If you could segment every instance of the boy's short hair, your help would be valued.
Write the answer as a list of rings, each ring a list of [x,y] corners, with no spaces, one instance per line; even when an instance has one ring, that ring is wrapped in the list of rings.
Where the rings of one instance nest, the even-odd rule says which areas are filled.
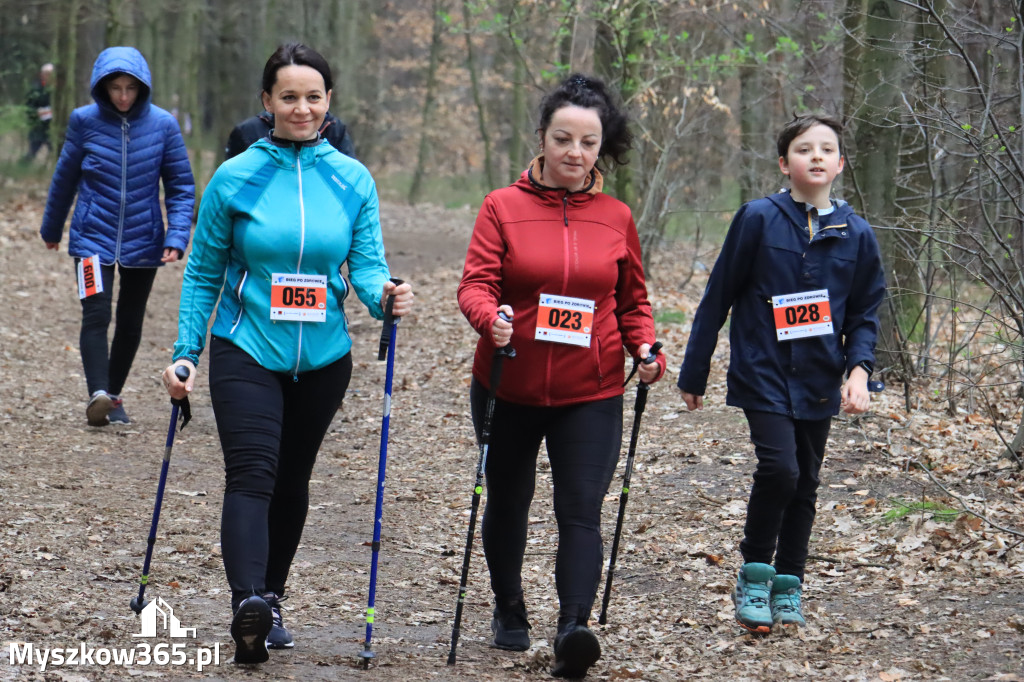
[[[824,125],[830,128],[836,133],[839,144],[840,155],[842,155],[843,140],[842,142],[843,125],[838,118],[824,114],[811,114],[800,116],[796,116],[782,128],[777,137],[777,148],[779,157],[787,157],[789,146],[795,138],[802,134],[815,125]]]

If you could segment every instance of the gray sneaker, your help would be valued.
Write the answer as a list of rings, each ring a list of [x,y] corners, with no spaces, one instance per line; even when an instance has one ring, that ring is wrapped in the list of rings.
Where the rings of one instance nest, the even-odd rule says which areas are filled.
[[[110,424],[109,415],[113,407],[113,401],[108,393],[104,390],[97,390],[92,395],[86,409],[87,421],[90,426],[102,427]]]
[[[123,400],[117,397],[111,396],[111,408],[108,414],[108,420],[110,424],[114,424],[127,425],[132,423],[126,412],[123,405]]]
[[[268,592],[263,595],[263,599],[270,606],[272,615],[272,625],[266,641],[268,649],[290,649],[294,647],[294,639],[283,623],[280,604],[287,597],[279,597],[276,593]]]

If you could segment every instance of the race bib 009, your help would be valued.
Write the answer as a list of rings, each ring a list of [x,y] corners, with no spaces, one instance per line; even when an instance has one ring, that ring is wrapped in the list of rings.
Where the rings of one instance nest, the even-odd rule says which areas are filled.
[[[79,259],[77,270],[78,287],[80,299],[84,299],[93,295],[103,292],[103,284],[100,267],[100,262],[98,254],[86,258]]]

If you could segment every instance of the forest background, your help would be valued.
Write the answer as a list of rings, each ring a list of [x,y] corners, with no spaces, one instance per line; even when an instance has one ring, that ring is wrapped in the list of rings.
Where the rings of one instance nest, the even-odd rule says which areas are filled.
[[[201,187],[223,157],[222,146],[232,125],[259,110],[259,79],[266,57],[281,41],[300,40],[324,52],[337,74],[332,110],[350,125],[359,157],[377,177],[385,198],[476,206],[485,192],[513,180],[536,151],[535,110],[540,94],[573,70],[595,73],[616,87],[634,116],[638,144],[629,164],[611,174],[608,190],[632,206],[646,253],[681,241],[691,246],[696,267],[709,263],[732,213],[740,203],[779,189],[774,132],[794,114],[823,110],[845,121],[847,168],[835,190],[875,226],[885,254],[889,291],[880,343],[882,377],[903,389],[907,410],[925,400],[940,401],[951,415],[961,407],[988,415],[1017,465],[1024,440],[1021,404],[1021,344],[1024,339],[1024,140],[1020,132],[1024,110],[1023,3],[1000,0],[911,2],[906,0],[701,0],[337,0],[173,0],[157,3],[122,0],[0,0],[4,59],[0,67],[0,135],[16,133],[27,125],[22,102],[41,63],[56,63],[54,142],[59,144],[70,110],[89,101],[88,83],[93,59],[105,45],[132,44],[146,55],[153,73],[155,103],[179,114]]]
[[[883,248],[888,284],[876,376],[903,394],[904,409],[935,408],[951,416],[980,413],[1002,446],[999,455],[1020,467],[1024,440],[1024,269],[1024,26],[1024,1],[874,0],[426,0],[217,0],[0,0],[4,59],[0,66],[0,131],[8,175],[31,173],[48,178],[49,165],[27,170],[12,163],[29,122],[23,100],[42,62],[55,63],[53,140],[57,150],[71,109],[90,102],[88,84],[94,57],[107,45],[132,44],[145,53],[153,74],[155,103],[175,112],[182,124],[200,191],[223,157],[223,145],[233,124],[259,111],[259,81],[265,59],[282,41],[304,41],[323,52],[336,71],[332,110],[350,126],[359,158],[373,171],[384,199],[475,207],[488,190],[513,181],[537,150],[535,109],[541,94],[573,70],[596,74],[614,85],[633,115],[636,146],[628,164],[613,170],[605,189],[632,206],[648,263],[655,252],[674,245],[690,263],[676,291],[709,267],[736,206],[780,188],[773,133],[795,114],[818,111],[844,120],[847,167],[834,189],[873,225]],[[661,310],[662,322],[685,323],[689,310]]]
[[[899,520],[914,514],[932,524],[913,536],[934,549],[901,543],[884,560],[919,558],[931,576],[970,562],[970,575],[1019,582],[1024,440],[1024,137],[1024,2],[1004,0],[910,2],[903,0],[419,0],[163,0],[0,0],[0,197],[15,213],[37,214],[56,155],[19,165],[29,122],[23,102],[41,63],[55,63],[53,143],[58,148],[71,109],[89,102],[88,82],[94,58],[106,45],[136,45],[146,56],[153,74],[155,103],[179,115],[200,190],[223,158],[223,145],[233,124],[259,111],[259,81],[265,59],[280,42],[300,40],[324,52],[336,74],[331,110],[350,126],[358,157],[373,172],[384,200],[422,206],[407,212],[410,224],[436,210],[423,204],[459,209],[464,228],[486,192],[514,180],[537,150],[536,107],[541,94],[573,70],[597,74],[615,87],[632,113],[637,144],[628,164],[610,172],[605,189],[632,206],[648,262],[660,338],[675,342],[677,366],[691,314],[732,214],[742,202],[776,191],[781,184],[773,135],[794,114],[822,111],[844,120],[847,167],[834,190],[872,223],[883,248],[888,285],[877,375],[888,385],[871,416],[849,425],[864,434],[866,447],[889,456],[885,474],[907,477],[883,512],[873,497],[859,498],[865,514]],[[36,224],[14,228],[3,249],[35,236]],[[999,626],[1017,643],[1024,627],[1018,617]],[[679,415],[666,409],[660,429],[668,431]],[[16,318],[1,324],[15,334]],[[717,551],[698,559],[722,561]],[[992,636],[977,628],[974,641]],[[706,439],[702,451],[720,442]]]

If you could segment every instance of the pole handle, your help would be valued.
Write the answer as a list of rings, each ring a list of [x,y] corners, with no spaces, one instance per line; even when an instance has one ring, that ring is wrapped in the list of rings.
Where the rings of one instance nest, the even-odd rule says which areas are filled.
[[[382,361],[386,359],[390,341],[391,331],[399,318],[393,314],[394,294],[388,296],[385,305],[382,331],[379,344],[378,353],[378,361]],[[403,284],[404,280],[393,277],[389,280],[397,286]]]
[[[181,399],[171,399],[172,405],[179,407],[181,416],[181,424],[179,430],[183,429],[192,419],[192,415],[188,396]],[[178,365],[174,371],[175,376],[182,382],[187,381],[190,375],[189,368],[183,365]],[[171,432],[173,433],[173,424]]]

